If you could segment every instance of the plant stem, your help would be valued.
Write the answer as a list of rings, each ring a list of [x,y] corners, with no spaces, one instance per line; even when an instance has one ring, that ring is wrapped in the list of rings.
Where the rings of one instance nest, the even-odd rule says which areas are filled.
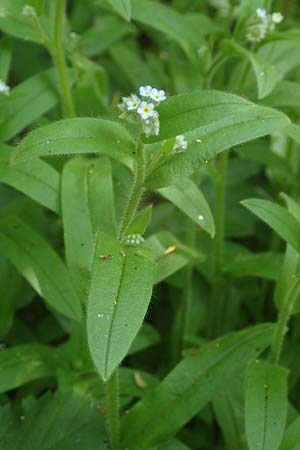
[[[65,17],[66,0],[57,0],[55,16],[54,46],[52,53],[52,57],[59,77],[62,100],[63,107],[64,113],[67,117],[73,117],[75,113],[71,92],[70,82],[69,80],[63,43],[63,28]]]
[[[119,239],[123,239],[131,222],[133,219],[140,200],[143,191],[143,187],[145,174],[145,169],[144,156],[143,145],[140,140],[137,149],[136,158],[135,162],[134,171],[134,181],[132,191],[129,198],[121,224],[119,232]]]
[[[119,405],[119,387],[118,368],[112,375],[109,380],[105,383],[106,403],[106,408],[107,426],[110,443],[111,450],[119,450],[120,440],[120,428]]]
[[[228,153],[227,151],[220,154],[217,160],[218,165],[217,169],[218,171],[216,183],[215,206],[215,221],[216,231],[214,241],[213,268],[214,278],[214,284],[212,290],[212,294],[208,324],[208,336],[211,337],[217,336],[220,330],[221,318],[223,310],[224,299],[224,295],[221,276],[222,276],[224,253],[224,237],[225,227],[224,223],[225,211],[225,193],[226,177],[228,158]]]
[[[284,337],[287,331],[287,326],[292,310],[295,301],[300,293],[300,278],[297,276],[295,276],[288,291],[287,292],[283,303],[280,310],[278,319],[271,348],[270,358],[270,362],[276,364],[278,363],[280,358]]]

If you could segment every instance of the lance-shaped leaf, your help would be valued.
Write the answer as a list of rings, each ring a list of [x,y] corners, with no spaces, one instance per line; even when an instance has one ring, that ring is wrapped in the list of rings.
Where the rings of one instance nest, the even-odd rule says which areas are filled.
[[[245,410],[246,432],[248,442],[250,450],[277,450],[282,440],[286,422],[288,401],[287,398],[287,370],[279,366],[271,365],[264,362],[253,362],[249,367],[247,375],[246,398]]]
[[[105,0],[103,4],[105,5],[107,2],[107,5],[111,10],[115,12],[123,18],[128,21],[130,21],[131,15],[131,0]]]
[[[134,141],[128,132],[118,123],[107,120],[95,118],[74,118],[58,121],[32,131],[21,143],[13,155],[13,162],[15,163],[28,160],[40,156],[50,156],[68,154],[102,154],[119,159],[125,164],[130,165],[131,158],[132,154],[135,150]]]
[[[0,392],[2,393],[16,388],[34,380],[47,377],[55,377],[59,367],[63,366],[60,361],[58,351],[53,348],[42,345],[23,345],[0,351]]]
[[[234,146],[271,133],[288,126],[290,122],[287,116],[276,110],[256,105],[237,96],[219,91],[196,91],[192,93],[171,97],[159,106],[159,110],[161,127],[159,136],[149,139],[149,142],[155,142],[167,139],[182,134],[188,143],[188,148],[184,151],[173,153],[162,160],[161,164],[152,172],[147,181],[147,186],[156,188],[178,183],[180,179],[186,178],[208,160],[215,158],[217,154]]]
[[[294,216],[285,208],[271,201],[260,199],[248,199],[241,202],[244,206],[257,216],[273,229],[276,233],[298,252],[300,252],[300,222],[296,220]]]
[[[42,160],[38,159],[20,164],[17,166],[11,166],[10,163],[12,148],[3,144],[4,145],[0,145],[0,182],[4,183],[20,191],[51,210],[58,213],[60,209],[60,200],[59,196],[60,184],[60,177],[58,172],[53,167]]]
[[[80,157],[73,159],[65,164],[63,172],[62,183],[62,210],[66,256],[67,263],[76,286],[82,299],[86,300],[88,290],[87,286],[89,281],[93,257],[94,239],[97,228],[107,233],[114,234],[116,230],[111,165],[109,160],[104,158],[86,159]]]
[[[171,202],[189,217],[198,225],[206,231],[213,237],[215,232],[214,219],[209,206],[199,187],[190,180],[188,180],[183,183],[177,185],[161,188],[156,191]]]
[[[198,354],[186,358],[164,379],[162,383],[142,400],[134,406],[122,420],[123,447],[133,450],[145,450],[169,438],[203,408],[223,387],[224,383],[232,381],[234,375],[244,369],[247,363],[270,344],[272,337],[273,325],[264,324],[234,333],[212,342],[202,347]]]
[[[92,271],[88,303],[87,322],[89,348],[96,367],[104,381],[107,380],[127,353],[141,326],[151,298],[155,268],[152,251],[148,248],[139,246],[135,247],[122,248],[121,244],[114,238],[101,232],[97,235]]]
[[[80,320],[81,314],[80,302],[72,283],[68,272],[64,264],[57,254],[39,234],[19,219],[15,217],[8,217],[0,221],[0,252],[5,255],[44,300],[52,307],[64,315],[74,320]]]
[[[13,89],[9,97],[4,99],[5,103],[2,107],[0,126],[0,141],[7,141],[15,136],[29,125],[55,106],[59,101],[59,97],[54,70],[50,69],[39,73],[24,81]]]

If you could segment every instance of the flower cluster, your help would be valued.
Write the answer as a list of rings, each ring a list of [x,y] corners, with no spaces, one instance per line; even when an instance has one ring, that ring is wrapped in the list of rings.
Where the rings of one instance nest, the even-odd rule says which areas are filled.
[[[144,240],[144,238],[139,234],[130,234],[125,237],[125,244],[129,246],[136,246],[141,244]]]
[[[2,94],[8,96],[10,93],[10,87],[0,79],[0,94]]]
[[[279,12],[275,12],[271,14],[268,14],[267,11],[261,8],[257,8],[255,17],[251,22],[247,30],[246,37],[249,42],[259,42],[263,40],[269,32],[274,30],[276,25],[282,22],[283,18],[282,14]]]
[[[29,17],[33,17],[33,18],[37,17],[37,14],[35,8],[29,5],[25,5],[23,8],[22,13],[24,16]]]
[[[122,103],[118,104],[121,111],[120,117],[134,123],[141,122],[143,131],[146,136],[157,135],[159,134],[159,114],[155,108],[158,104],[166,99],[166,95],[165,91],[154,88],[149,85],[147,86],[141,86],[139,89],[139,96],[134,94],[129,97],[122,97]]]

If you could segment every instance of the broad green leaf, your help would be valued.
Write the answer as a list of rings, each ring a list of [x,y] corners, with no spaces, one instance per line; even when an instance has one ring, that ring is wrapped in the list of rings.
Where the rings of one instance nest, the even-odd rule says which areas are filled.
[[[60,184],[60,177],[58,172],[51,166],[42,160],[38,159],[20,164],[17,166],[11,166],[10,161],[13,148],[0,143],[0,183],[4,183],[20,191],[51,210],[57,213],[60,211],[60,200],[59,196]]]
[[[259,106],[234,95],[217,91],[195,91],[191,93],[170,97],[159,106],[161,129],[159,137],[151,138],[151,141],[159,141],[183,134],[188,144],[187,150],[175,153],[166,158],[151,175],[147,181],[148,187],[157,188],[178,183],[180,179],[185,178],[199,168],[208,160],[215,158],[217,154],[236,145],[271,133],[288,126],[290,122],[287,116],[276,110]]]
[[[13,155],[13,163],[24,161],[40,156],[48,156],[74,154],[103,154],[120,160],[129,166],[131,160],[130,153],[135,151],[134,142],[128,132],[119,124],[108,120],[93,118],[75,118],[73,119],[65,119],[37,129],[31,132],[21,143]]]
[[[272,338],[273,326],[264,324],[235,333],[209,343],[202,347],[198,354],[189,356],[179,363],[160,385],[132,408],[122,420],[123,447],[133,450],[145,450],[169,438],[203,408],[218,392],[226,382],[230,382],[236,374],[245,368],[246,364],[269,345]]]
[[[180,441],[176,439],[172,439],[163,444],[159,445],[158,450],[190,450],[189,447],[188,447]]]
[[[0,407],[0,420],[2,425],[4,423],[4,433],[0,432],[0,444],[1,450],[76,450],[84,449],[93,450],[108,450],[106,437],[104,429],[104,421],[97,411],[97,405],[93,400],[72,394],[69,392],[62,392],[58,391],[53,395],[47,394],[37,400],[31,398],[28,402],[24,401],[20,419],[20,414],[13,414],[12,410],[6,407]]]
[[[8,76],[11,63],[12,53],[12,46],[11,39],[7,37],[5,37],[0,40],[0,79],[5,82],[6,81]]]
[[[278,73],[273,65],[264,59],[260,58],[258,55],[250,51],[243,47],[233,40],[226,39],[228,40],[223,41],[223,48],[226,54],[248,59],[251,64],[256,78],[258,90],[258,99],[261,99],[265,97],[270,94],[280,79],[280,74]]]
[[[26,80],[13,89],[9,97],[5,99],[5,109],[2,109],[0,116],[0,141],[7,141],[14,137],[21,131],[55,106],[59,101],[59,97],[54,70],[50,69],[39,73]]]
[[[248,199],[241,202],[244,206],[257,216],[273,229],[276,233],[298,252],[300,252],[300,224],[288,210],[271,201],[259,199]]]
[[[127,353],[141,326],[151,298],[154,279],[154,272],[155,268],[152,253],[147,247],[123,247],[115,238],[100,232],[97,236],[96,240],[89,295],[87,317],[88,340],[90,351],[96,367],[103,380],[107,380]]]
[[[137,215],[128,227],[127,234],[144,234],[151,220],[152,212],[152,206],[149,206],[144,209],[137,214]]]
[[[285,135],[286,135],[298,143],[300,143],[300,126],[296,124],[292,124],[282,130]]]
[[[300,102],[300,84],[292,81],[284,80],[278,83],[270,95],[263,99],[263,104],[268,105],[274,107],[291,106],[299,108]]]
[[[281,40],[274,42],[269,42],[261,47],[260,48],[257,53],[257,56],[268,63],[273,65],[276,71],[280,75],[280,79],[283,79],[289,72],[300,64],[299,43],[299,34],[295,40]]]
[[[170,201],[190,218],[199,226],[209,233],[212,238],[215,232],[215,226],[213,216],[209,206],[199,187],[191,180],[184,181],[184,183],[163,188],[157,189],[157,192]]]
[[[279,450],[300,450],[300,418],[298,418],[287,428],[284,434],[283,440],[280,446]]]
[[[157,284],[184,267],[190,263],[199,263],[203,262],[205,258],[204,255],[183,244],[169,232],[162,231],[150,236],[146,241],[146,245],[152,249],[154,253],[157,266],[156,273],[156,282]]]
[[[0,392],[2,393],[19,387],[31,381],[47,377],[55,377],[60,366],[59,355],[56,349],[41,345],[22,345],[3,350],[0,353]]]
[[[113,186],[110,160],[104,158],[86,159],[79,157],[73,159],[65,164],[62,179],[62,210],[66,256],[67,263],[72,276],[74,285],[77,286],[80,296],[85,303],[88,293],[88,285],[92,264],[95,234],[98,229],[107,233],[114,234],[116,231],[116,224],[114,207]]]
[[[0,221],[0,252],[5,255],[37,292],[48,304],[62,314],[74,320],[80,320],[81,314],[81,310],[80,303],[73,286],[68,272],[64,264],[57,254],[39,234],[19,219],[15,217],[8,217]]]
[[[131,17],[131,0],[106,0],[111,9],[123,18],[128,21],[130,21]]]
[[[38,43],[42,43],[42,37],[40,32],[35,22],[32,18],[23,14],[23,10],[24,6],[29,4],[31,0],[1,0],[0,7],[0,29],[4,32],[13,36],[19,39],[23,39],[27,41],[32,41]]]
[[[282,440],[286,422],[288,401],[287,398],[287,370],[279,366],[271,365],[264,362],[253,362],[249,367],[247,377],[245,413],[246,429],[247,438],[250,450],[277,450]]]
[[[279,276],[280,271],[283,262],[283,258],[281,253],[269,252],[252,254],[243,255],[234,260],[226,264],[225,263],[224,272],[230,276],[237,277],[257,277],[270,280],[277,280]]]

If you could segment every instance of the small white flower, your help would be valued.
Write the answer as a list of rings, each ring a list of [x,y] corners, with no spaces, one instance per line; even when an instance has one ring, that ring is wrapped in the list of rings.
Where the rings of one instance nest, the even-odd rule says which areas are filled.
[[[150,97],[152,90],[153,89],[152,86],[148,85],[146,86],[141,86],[139,89],[139,94],[143,97]]]
[[[10,87],[7,85],[1,80],[0,81],[0,94],[2,94],[8,96],[10,92]]]
[[[266,20],[267,18],[267,14],[266,10],[261,8],[257,8],[256,11],[257,16],[261,19]]]
[[[188,146],[188,144],[184,136],[182,135],[177,135],[176,138],[175,143],[173,149],[175,151],[186,150]]]
[[[22,12],[23,16],[33,17],[37,17],[37,15],[36,11],[33,7],[29,5],[25,5],[23,8]]]
[[[278,24],[282,22],[283,19],[283,15],[279,12],[274,12],[272,15],[272,21],[274,24]]]
[[[166,100],[166,94],[164,90],[159,90],[155,88],[154,87],[151,91],[150,96],[151,99],[159,103],[165,100]]]
[[[143,120],[146,120],[152,117],[155,113],[155,105],[152,103],[148,103],[144,101],[142,101],[137,109],[137,113],[140,115]]]
[[[130,111],[137,110],[141,102],[140,98],[138,96],[134,95],[131,96],[131,97],[124,99],[128,111]]]

